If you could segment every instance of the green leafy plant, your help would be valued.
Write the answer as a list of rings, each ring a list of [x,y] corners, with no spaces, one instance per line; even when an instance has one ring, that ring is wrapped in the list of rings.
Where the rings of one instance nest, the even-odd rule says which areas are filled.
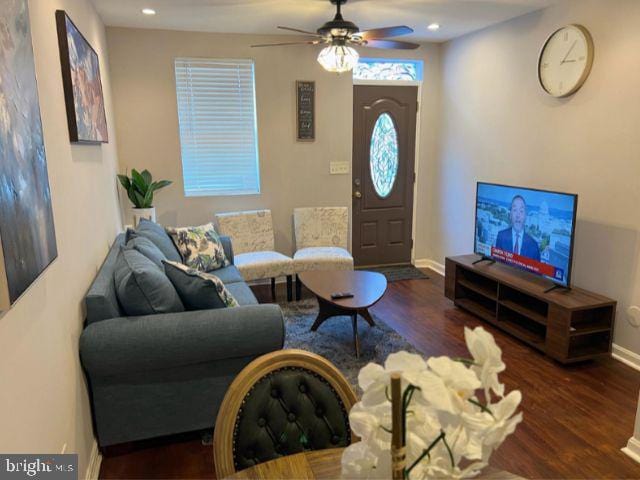
[[[128,175],[117,175],[121,184],[127,192],[128,197],[133,204],[135,208],[141,209],[152,208],[153,206],[154,193],[159,190],[172,184],[172,182],[167,180],[162,180],[154,182],[151,174],[147,169],[139,173],[136,169],[132,169],[130,178]]]

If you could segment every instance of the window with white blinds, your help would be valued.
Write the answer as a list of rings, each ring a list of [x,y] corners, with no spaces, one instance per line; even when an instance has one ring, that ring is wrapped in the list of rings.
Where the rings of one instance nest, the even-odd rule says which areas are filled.
[[[256,194],[260,192],[260,187],[255,98],[254,65],[252,60],[229,60],[189,58],[176,58],[175,63],[176,83],[185,196],[233,195]]]

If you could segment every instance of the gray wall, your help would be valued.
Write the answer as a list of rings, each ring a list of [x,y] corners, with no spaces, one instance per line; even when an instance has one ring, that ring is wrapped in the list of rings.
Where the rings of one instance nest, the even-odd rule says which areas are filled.
[[[121,170],[146,167],[157,177],[173,180],[175,184],[157,195],[156,205],[159,221],[168,225],[191,225],[211,221],[214,212],[264,208],[272,209],[276,235],[276,248],[285,253],[292,251],[292,211],[294,207],[351,205],[351,175],[329,175],[329,161],[352,161],[352,82],[350,74],[338,75],[325,72],[316,61],[318,47],[291,47],[251,49],[250,44],[283,40],[290,41],[292,37],[216,34],[139,29],[107,28],[111,72],[113,79],[120,165]],[[173,61],[180,56],[219,58],[254,58],[255,66],[261,181],[261,195],[185,198],[183,190]],[[425,80],[421,105],[422,136],[420,153],[421,161],[425,163],[434,156],[439,85],[439,49],[437,45],[426,45],[413,52],[389,52],[363,49],[362,56],[392,55],[425,59]],[[295,80],[316,80],[316,142],[300,143],[295,140]],[[418,197],[417,236],[426,236],[426,189],[420,187]],[[419,186],[426,185],[427,169],[422,167]],[[122,204],[128,219],[129,202],[123,197]],[[418,259],[427,253],[417,249]]]
[[[83,479],[94,444],[87,390],[78,357],[78,342],[84,319],[82,300],[121,224],[120,214],[114,178],[117,168],[115,124],[111,108],[111,87],[108,68],[105,29],[89,0],[33,0],[29,2],[31,27],[40,104],[59,256],[0,320],[0,413],[0,451],[10,453],[41,452],[60,453],[65,445],[67,452],[79,453],[79,477]],[[55,10],[64,8],[100,56],[110,143],[100,146],[70,145],[68,133],[55,20]]]
[[[640,283],[638,276],[640,177],[640,65],[638,61],[640,2],[633,0],[567,0],[554,7],[509,21],[489,29],[454,40],[443,47],[443,76],[441,149],[436,162],[428,167],[431,173],[429,231],[426,241],[429,257],[442,264],[446,255],[467,253],[473,250],[475,181],[481,180],[578,193],[579,198],[573,281],[575,285],[609,295],[620,301],[614,342],[640,354],[640,332],[627,321],[626,308],[640,302]],[[595,61],[591,75],[582,89],[572,98],[557,100],[544,93],[537,80],[537,57],[548,35],[568,23],[581,23],[591,31],[595,44]]]

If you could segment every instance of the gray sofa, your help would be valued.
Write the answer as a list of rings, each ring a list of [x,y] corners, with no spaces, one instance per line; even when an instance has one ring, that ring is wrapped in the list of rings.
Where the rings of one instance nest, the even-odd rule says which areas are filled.
[[[116,296],[113,272],[117,254],[125,236],[120,234],[116,239],[85,298],[87,319],[80,341],[80,356],[89,386],[97,438],[100,447],[159,436],[214,427],[219,407],[229,385],[242,368],[259,355],[283,348],[284,327],[281,309],[278,305],[259,304],[233,264],[233,253],[229,238],[222,237],[225,252],[232,265],[216,272],[239,303],[239,307],[133,317],[124,316]]]

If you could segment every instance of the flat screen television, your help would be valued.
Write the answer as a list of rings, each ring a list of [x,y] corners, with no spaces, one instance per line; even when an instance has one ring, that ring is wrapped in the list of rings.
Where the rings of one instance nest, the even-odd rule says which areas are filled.
[[[475,233],[475,253],[487,259],[497,261],[547,278],[559,286],[566,287],[570,286],[577,203],[577,195],[527,188],[478,182],[476,200]]]

